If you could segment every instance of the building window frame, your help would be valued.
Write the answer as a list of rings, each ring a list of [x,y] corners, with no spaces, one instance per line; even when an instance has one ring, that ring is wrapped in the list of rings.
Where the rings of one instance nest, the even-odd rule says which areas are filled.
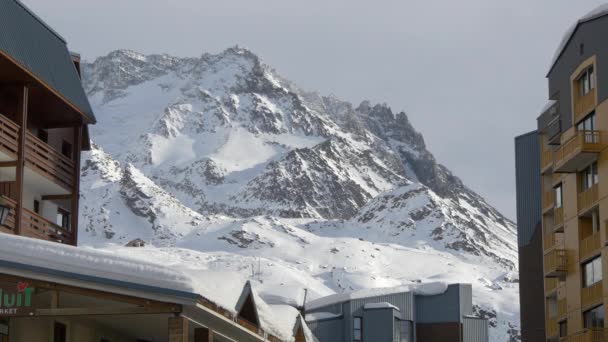
[[[355,316],[354,318],[353,316],[353,341],[363,341],[363,318],[359,316]]]
[[[560,183],[553,188],[554,194],[554,203],[555,208],[561,208],[563,205],[563,194],[562,183]]]
[[[594,162],[581,171],[580,175],[581,179],[581,192],[591,189],[595,185],[599,183],[598,166],[597,162]]]
[[[584,70],[583,70],[576,80],[578,91],[579,96],[585,96],[589,94],[595,87],[595,70],[594,65],[591,65]]]
[[[604,311],[603,304],[601,304],[590,309],[583,312],[583,322],[584,328],[588,329],[593,328],[604,328],[604,315],[605,317]]]
[[[582,284],[584,288],[590,287],[594,285],[603,280],[602,263],[602,259],[601,255],[600,255],[582,264],[582,275],[583,279]]]

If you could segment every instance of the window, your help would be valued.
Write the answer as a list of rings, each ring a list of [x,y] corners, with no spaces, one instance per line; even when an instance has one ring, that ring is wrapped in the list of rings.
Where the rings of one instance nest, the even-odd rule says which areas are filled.
[[[579,122],[576,127],[577,127],[577,131],[591,131],[595,130],[596,124],[595,116],[595,112],[592,112]]]
[[[360,317],[354,317],[353,320],[353,340],[356,341],[362,341],[362,318]]]
[[[555,206],[557,208],[561,208],[563,205],[562,189],[562,185],[560,184],[554,188]]]
[[[41,140],[46,143],[48,143],[48,132],[46,130],[42,129],[38,129],[37,133],[37,137]]]
[[[594,185],[598,183],[599,179],[598,178],[598,167],[597,162],[594,162],[586,168],[581,172],[581,185],[582,191],[585,191],[589,189]]]
[[[594,70],[593,67],[590,67],[581,74],[577,80],[579,89],[579,96],[584,96],[588,94],[595,86],[594,74]]]
[[[58,208],[57,213],[57,225],[58,225],[67,230],[70,230],[70,213],[62,208]]]
[[[604,312],[603,305],[599,306],[594,308],[583,313],[584,325],[585,328],[604,328]]]
[[[66,342],[66,338],[67,334],[66,335],[67,328],[66,330],[66,325],[58,322],[54,322],[54,337],[53,341],[56,342]]]
[[[38,200],[34,200],[33,207],[33,209],[35,213],[40,214],[40,202]]]
[[[583,275],[584,279],[583,280],[583,287],[589,287],[594,284],[602,280],[602,266],[601,255],[583,265],[584,274]]]
[[[567,321],[563,321],[559,322],[559,337],[566,337],[567,335]]]
[[[71,159],[72,157],[72,144],[64,140],[62,143],[62,148],[61,150],[63,155]]]

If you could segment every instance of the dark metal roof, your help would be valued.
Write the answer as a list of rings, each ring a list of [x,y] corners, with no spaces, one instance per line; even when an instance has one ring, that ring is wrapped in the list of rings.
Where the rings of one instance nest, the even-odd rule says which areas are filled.
[[[0,51],[53,91],[66,102],[84,115],[86,124],[96,122],[93,112],[83,88],[75,66],[72,62],[71,55],[67,48],[65,40],[33,13],[22,3],[18,0],[0,0]]]

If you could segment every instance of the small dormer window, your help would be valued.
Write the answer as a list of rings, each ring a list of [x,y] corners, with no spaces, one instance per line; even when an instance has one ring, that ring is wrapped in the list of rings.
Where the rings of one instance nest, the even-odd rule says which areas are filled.
[[[582,73],[579,77],[577,81],[578,82],[579,94],[580,96],[584,96],[588,94],[595,86],[594,73],[594,67],[590,67]]]

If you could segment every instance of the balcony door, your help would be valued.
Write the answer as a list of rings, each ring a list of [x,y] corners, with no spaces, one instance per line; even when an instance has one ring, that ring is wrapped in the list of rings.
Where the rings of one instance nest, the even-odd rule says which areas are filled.
[[[577,124],[577,131],[581,131],[586,132],[594,131],[596,129],[595,112],[592,112]],[[597,143],[597,141],[595,141],[595,135],[591,134],[585,134],[585,142],[588,143]]]

